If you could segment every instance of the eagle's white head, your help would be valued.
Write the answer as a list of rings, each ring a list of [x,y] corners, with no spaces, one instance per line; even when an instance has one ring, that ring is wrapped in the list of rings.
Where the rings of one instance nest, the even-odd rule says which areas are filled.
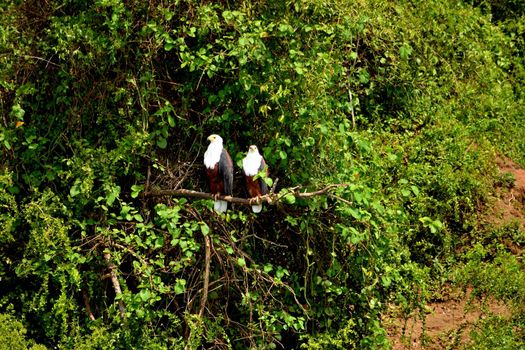
[[[222,144],[223,142],[223,141],[222,137],[216,134],[213,134],[207,137],[208,141],[210,141],[211,144],[215,143],[219,143]]]
[[[220,136],[216,134],[212,134],[207,138],[210,143],[204,155],[204,163],[207,168],[213,169],[220,159],[223,148],[223,140]]]
[[[259,154],[259,153],[258,149],[256,145],[250,145],[248,151],[249,155],[251,153]]]
[[[256,145],[250,145],[248,151],[247,156],[243,160],[243,168],[245,175],[250,176],[255,176],[258,172],[263,158],[260,154]]]

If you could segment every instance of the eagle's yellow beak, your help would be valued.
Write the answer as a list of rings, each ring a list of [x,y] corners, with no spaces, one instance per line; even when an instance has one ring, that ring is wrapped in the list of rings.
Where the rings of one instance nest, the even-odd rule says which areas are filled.
[[[212,142],[213,141],[216,139],[216,135],[211,135],[207,137],[208,141]]]

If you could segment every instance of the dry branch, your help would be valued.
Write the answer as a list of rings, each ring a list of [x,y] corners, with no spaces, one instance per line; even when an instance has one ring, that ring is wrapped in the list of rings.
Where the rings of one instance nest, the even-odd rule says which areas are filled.
[[[88,293],[86,289],[84,288],[83,287],[82,292],[83,299],[85,306],[87,315],[91,321],[95,321],[96,319],[91,309],[90,304]]]
[[[174,196],[175,197],[190,197],[204,199],[215,199],[214,195],[210,193],[196,191],[185,189],[179,189],[175,190],[166,190],[148,191],[144,193],[144,197]],[[274,204],[280,201],[283,195],[278,193],[271,193],[255,199],[251,199],[228,196],[218,196],[217,199],[232,203],[248,205],[257,204],[264,202],[271,204]],[[299,192],[298,187],[290,189],[290,192],[285,191],[285,195],[291,194],[298,199],[304,199],[325,194],[336,188],[350,186],[347,184],[331,184],[319,190],[311,192]]]
[[[204,236],[205,242],[205,262],[204,281],[201,300],[200,305],[199,316],[202,317],[204,313],[204,310],[206,306],[208,296],[209,284],[210,267],[211,253],[211,246],[210,237],[207,235]]]
[[[105,259],[108,266],[110,272],[109,272],[114,289],[116,296],[120,296],[122,293],[119,281],[116,272],[116,268],[115,264],[111,261],[111,257],[109,253],[105,251],[104,255],[104,259]],[[125,308],[124,303],[121,299],[118,301],[121,318],[122,317],[124,320],[125,312]]]

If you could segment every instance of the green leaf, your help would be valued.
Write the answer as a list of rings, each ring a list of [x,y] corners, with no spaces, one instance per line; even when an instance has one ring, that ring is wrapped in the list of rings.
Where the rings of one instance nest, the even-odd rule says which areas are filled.
[[[273,270],[273,266],[270,264],[268,263],[264,265],[263,269],[265,273],[268,273],[272,271]]]
[[[201,222],[203,223],[200,223],[200,228],[203,235],[206,236],[209,234],[210,230],[209,226],[205,223]]]
[[[164,245],[164,238],[161,234],[161,236],[157,237],[155,241],[154,246],[155,249],[162,248]]]
[[[292,193],[287,193],[289,194],[286,194],[284,198],[286,202],[286,203],[290,204],[294,204],[296,202],[296,198],[295,197]]]
[[[106,197],[106,204],[109,206],[111,206],[118,197],[120,193],[120,186],[109,186],[105,188],[108,190],[108,193]]]
[[[20,192],[20,188],[18,186],[14,185],[9,187],[8,186],[7,191],[11,194],[19,194]]]
[[[387,159],[390,161],[396,161],[398,159],[397,155],[392,153],[388,153],[387,155]]]
[[[411,194],[410,190],[406,189],[401,189],[401,192],[404,197],[407,197],[411,195]]]
[[[412,50],[413,50],[411,46],[407,44],[404,44],[404,45],[400,47],[399,52],[400,57],[403,59],[408,59],[412,52]]]
[[[362,216],[359,210],[357,209],[352,208],[348,208],[348,212],[349,212],[351,216],[358,220],[359,220],[363,217]]]
[[[359,76],[359,82],[363,84],[367,84],[370,80],[370,73],[365,69],[361,69],[358,74]]]
[[[288,270],[283,268],[280,266],[278,266],[276,272],[276,277],[280,279],[286,275],[290,275],[289,274]]]
[[[131,197],[133,198],[137,198],[140,192],[144,189],[144,185],[132,185],[131,190]]]
[[[150,291],[146,289],[142,289],[139,293],[139,296],[142,301],[145,302],[151,298],[151,293]]]
[[[12,115],[16,117],[19,120],[23,120],[23,118],[25,114],[25,110],[21,108],[21,107],[18,103],[12,106]]]
[[[168,114],[168,123],[172,128],[175,127],[175,120],[172,114]]]
[[[70,193],[71,197],[74,197],[81,193],[80,186],[80,181],[77,179],[74,184],[70,189]]]
[[[165,138],[161,137],[160,136],[157,140],[157,146],[162,149],[165,149],[167,146],[167,140]]]
[[[364,240],[364,235],[358,231],[353,227],[349,227],[349,231],[351,232],[349,239],[350,242],[355,245]]]
[[[237,263],[240,267],[244,267],[246,266],[246,262],[244,258],[240,257],[237,259]]]
[[[185,292],[186,279],[177,279],[174,288],[174,290],[176,294],[181,294]]]
[[[389,287],[390,286],[392,281],[390,277],[384,276],[381,277],[381,278],[383,286],[385,287]]]

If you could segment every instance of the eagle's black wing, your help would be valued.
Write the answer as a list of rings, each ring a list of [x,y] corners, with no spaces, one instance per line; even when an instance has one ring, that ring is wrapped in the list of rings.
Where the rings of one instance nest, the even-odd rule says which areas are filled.
[[[224,194],[232,196],[233,182],[233,163],[231,158],[228,152],[223,148],[219,162],[219,174],[222,178],[224,183]]]
[[[268,192],[268,187],[266,183],[263,178],[259,178],[259,181],[261,189],[261,193],[265,196]],[[259,166],[258,172],[259,172],[263,171],[266,167],[266,164],[264,158],[262,158],[261,161],[260,168]],[[265,175],[268,176],[268,173],[267,170]]]

